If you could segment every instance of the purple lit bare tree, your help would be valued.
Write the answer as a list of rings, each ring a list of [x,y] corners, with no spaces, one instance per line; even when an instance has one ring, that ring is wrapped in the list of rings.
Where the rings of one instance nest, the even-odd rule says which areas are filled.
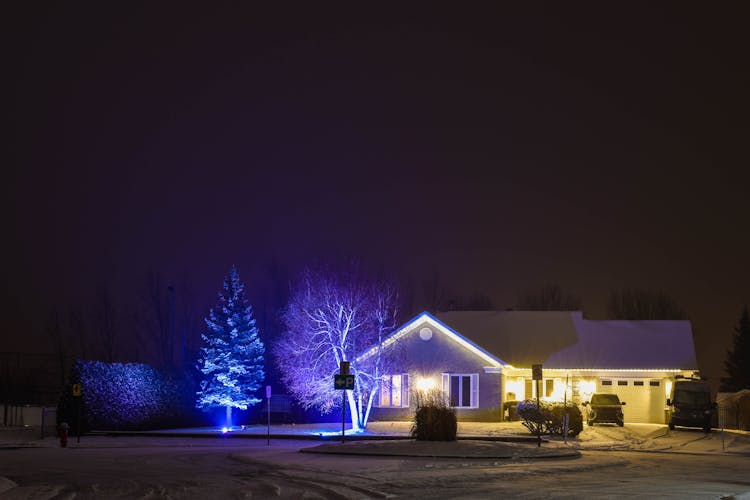
[[[316,408],[325,414],[340,404],[341,392],[334,389],[333,375],[338,373],[340,361],[350,361],[350,371],[355,381],[354,390],[346,391],[352,427],[355,431],[366,427],[373,402],[376,396],[381,376],[387,372],[386,359],[382,354],[380,346],[385,337],[394,330],[397,324],[397,291],[391,283],[384,280],[369,277],[353,264],[344,272],[317,271],[305,270],[296,287],[292,289],[289,303],[282,317],[283,331],[274,349],[274,356],[286,387],[305,408]],[[368,349],[376,349],[376,355],[367,357],[363,362],[357,358]]]

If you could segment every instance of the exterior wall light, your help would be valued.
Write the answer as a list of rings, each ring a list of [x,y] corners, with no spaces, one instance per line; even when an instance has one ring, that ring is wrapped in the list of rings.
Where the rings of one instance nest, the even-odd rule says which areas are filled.
[[[419,391],[423,393],[427,393],[436,388],[436,383],[434,379],[427,377],[418,377],[416,383],[416,387]]]

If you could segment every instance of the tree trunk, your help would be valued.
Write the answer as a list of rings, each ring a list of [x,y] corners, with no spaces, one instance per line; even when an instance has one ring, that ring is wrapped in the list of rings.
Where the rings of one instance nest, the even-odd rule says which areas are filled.
[[[349,408],[350,418],[352,425],[352,432],[357,432],[360,430],[359,419],[359,414],[354,396],[352,390],[347,390],[347,400]]]

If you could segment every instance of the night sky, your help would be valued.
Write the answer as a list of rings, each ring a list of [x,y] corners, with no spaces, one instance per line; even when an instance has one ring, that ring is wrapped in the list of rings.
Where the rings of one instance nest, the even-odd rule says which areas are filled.
[[[42,318],[50,308],[89,304],[98,285],[110,286],[124,312],[151,268],[170,280],[189,280],[202,309],[211,305],[225,275],[236,262],[252,299],[278,285],[269,271],[276,264],[292,277],[306,264],[356,257],[395,276],[417,295],[435,270],[450,294],[487,293],[499,310],[512,306],[520,292],[553,283],[582,298],[587,316],[602,319],[610,292],[626,287],[666,291],[693,319],[700,365],[709,378],[719,378],[733,327],[750,296],[748,158],[750,91],[748,8],[741,3],[551,4],[521,11],[510,4],[484,8],[456,3],[445,10],[427,2],[420,8],[323,8],[323,4],[287,4],[275,11],[244,4],[193,7],[167,2],[82,4],[57,2],[25,4],[21,11],[5,12],[5,80],[11,84],[12,163],[3,178],[4,249],[3,350],[26,349],[28,339],[42,339]]]

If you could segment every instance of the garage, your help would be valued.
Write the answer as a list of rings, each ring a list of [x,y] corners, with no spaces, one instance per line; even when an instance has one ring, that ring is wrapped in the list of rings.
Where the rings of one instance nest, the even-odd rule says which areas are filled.
[[[666,400],[664,384],[665,380],[651,379],[602,378],[599,382],[598,392],[618,394],[620,401],[627,402],[623,409],[625,423],[664,423],[664,408]]]

